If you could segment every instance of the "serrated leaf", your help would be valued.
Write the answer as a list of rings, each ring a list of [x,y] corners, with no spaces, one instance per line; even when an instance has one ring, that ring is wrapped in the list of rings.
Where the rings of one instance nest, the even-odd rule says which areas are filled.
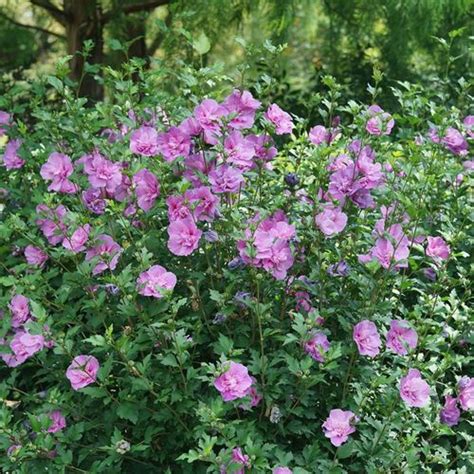
[[[138,419],[138,408],[134,403],[126,402],[120,404],[117,409],[117,414],[120,418],[129,420],[130,421],[135,425]]]
[[[88,338],[84,339],[84,342],[88,342],[93,345],[99,347],[104,346],[107,344],[105,339],[104,336],[100,335],[93,335]]]
[[[343,459],[348,458],[352,454],[354,447],[354,443],[350,441],[340,446],[337,450],[337,458],[339,459]]]

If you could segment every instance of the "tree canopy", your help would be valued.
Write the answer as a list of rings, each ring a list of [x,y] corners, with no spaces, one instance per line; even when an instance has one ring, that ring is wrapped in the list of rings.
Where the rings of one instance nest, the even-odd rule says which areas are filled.
[[[19,1],[4,0],[0,5],[0,35],[5,46],[0,55],[0,69],[5,72],[34,71],[48,66],[53,70],[57,58],[65,54],[71,55],[70,75],[73,80],[81,82],[81,94],[95,100],[103,97],[104,91],[100,76],[101,67],[109,65],[116,66],[130,57],[140,58],[149,67],[157,57],[170,65],[183,60],[201,65],[221,63],[224,70],[233,71],[245,60],[247,78],[259,70],[258,53],[249,58],[250,45],[257,51],[269,50],[258,46],[266,44],[286,44],[286,48],[276,61],[282,82],[287,85],[285,93],[311,93],[320,89],[320,78],[329,73],[351,91],[362,95],[375,67],[386,73],[392,80],[429,80],[434,73],[468,77],[473,69],[472,48],[472,35],[474,23],[473,0],[388,0],[384,2],[373,0],[288,0],[284,2],[276,0],[196,0],[192,2],[184,0],[24,0]],[[84,50],[87,54],[88,67],[84,70]],[[447,55],[454,59],[447,64]]]

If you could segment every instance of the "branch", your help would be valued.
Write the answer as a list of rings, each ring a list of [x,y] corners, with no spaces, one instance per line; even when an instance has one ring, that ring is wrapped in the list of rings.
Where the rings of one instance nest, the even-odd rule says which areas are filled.
[[[122,12],[126,14],[134,13],[135,12],[152,10],[160,6],[168,4],[170,0],[153,0],[155,1],[141,2],[143,3],[133,4],[122,7]]]
[[[129,14],[143,11],[147,11],[152,10],[160,6],[168,4],[172,0],[152,0],[150,1],[134,4],[125,5],[120,8],[120,11],[125,14]],[[105,23],[111,20],[115,12],[111,10],[105,13],[102,18],[102,22]]]
[[[65,39],[65,37],[64,36],[39,26],[33,25],[24,24],[17,21],[11,18],[2,12],[0,12],[0,17],[4,19],[14,25],[15,25],[20,28],[31,29],[45,33],[49,35],[51,35],[61,39]]]
[[[39,7],[44,9],[57,21],[63,25],[66,25],[68,18],[65,12],[61,10],[51,3],[50,0],[30,0],[32,4]]]

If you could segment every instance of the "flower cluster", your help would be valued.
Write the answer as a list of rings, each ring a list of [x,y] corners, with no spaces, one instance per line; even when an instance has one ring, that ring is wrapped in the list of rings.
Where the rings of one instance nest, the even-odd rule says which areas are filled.
[[[278,211],[265,219],[260,220],[258,215],[253,218],[251,224],[257,224],[253,232],[249,227],[245,232],[245,240],[238,241],[237,246],[240,256],[245,264],[258,268],[262,268],[272,274],[275,278],[280,280],[286,278],[288,271],[294,263],[294,256],[290,243],[296,234],[295,227],[287,222],[288,220],[283,211]]]
[[[415,330],[410,327],[409,323],[405,320],[391,320],[390,324],[390,328],[387,333],[386,344],[387,348],[399,355],[407,355],[408,351],[416,348],[418,336]],[[353,329],[353,338],[361,355],[366,355],[373,358],[379,354],[382,343],[376,325],[372,321],[364,320],[355,325]]]
[[[10,353],[2,353],[1,357],[8,367],[15,367],[22,364],[27,360],[45,348],[49,348],[53,346],[54,342],[45,338],[48,328],[44,327],[44,333],[36,334],[32,334],[29,323],[34,321],[35,317],[31,312],[29,299],[20,294],[16,294],[10,301],[8,306],[11,316],[10,323],[12,334],[7,338],[0,339],[0,344],[9,346]]]
[[[453,397],[447,394],[445,398],[445,403],[439,414],[440,420],[443,423],[451,427],[455,426],[459,423],[461,415],[461,411],[458,406],[464,411],[474,411],[474,379],[464,375],[458,382],[458,397]]]
[[[0,111],[0,135],[5,145],[2,158],[0,200],[0,236],[9,243],[0,247],[6,273],[0,277],[0,342],[7,375],[1,385],[7,405],[22,401],[22,411],[7,412],[5,436],[0,434],[7,455],[0,466],[9,472],[30,457],[77,463],[80,471],[135,469],[149,462],[154,469],[182,470],[181,462],[199,463],[195,471],[206,470],[205,462],[222,473],[269,472],[330,472],[336,462],[348,470],[391,470],[395,453],[408,471],[450,469],[451,461],[431,463],[429,455],[416,449],[452,430],[453,444],[474,408],[474,379],[464,375],[469,347],[467,307],[470,301],[465,266],[470,244],[465,228],[469,212],[468,187],[474,167],[468,157],[474,134],[474,118],[432,117],[437,125],[414,125],[403,114],[385,112],[379,105],[361,106],[350,124],[346,120],[348,108],[331,105],[325,124],[309,124],[262,97],[260,102],[248,91],[235,89],[219,101],[209,97],[189,105],[186,93],[168,103],[145,93],[142,101],[103,107],[80,108],[81,118],[72,115],[49,135],[38,110],[30,119],[39,121],[44,138],[32,130],[30,138],[10,113]],[[411,409],[419,419],[409,434],[399,428]],[[401,448],[412,445],[421,468]],[[79,119],[85,130],[79,141],[76,131]],[[434,410],[442,425],[434,422],[426,416]],[[355,441],[336,451],[352,437]]]
[[[385,174],[380,163],[376,163],[376,155],[373,149],[369,145],[365,145],[359,140],[355,140],[348,145],[346,152],[337,156],[329,163],[328,168],[331,174],[329,180],[328,191],[324,196],[326,200],[337,200],[342,207],[348,199],[361,209],[373,208],[375,204],[372,196],[371,191],[381,187],[385,182]]]

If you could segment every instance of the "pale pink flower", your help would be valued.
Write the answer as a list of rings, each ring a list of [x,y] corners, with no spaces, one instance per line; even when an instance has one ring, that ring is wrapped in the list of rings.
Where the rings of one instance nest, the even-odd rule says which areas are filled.
[[[434,143],[438,143],[442,144],[446,148],[454,154],[458,155],[463,156],[467,155],[468,151],[468,144],[463,135],[456,129],[452,127],[447,127],[444,131],[444,135],[440,137],[438,128],[431,128],[428,132],[429,137]]]
[[[13,139],[8,142],[5,149],[4,154],[2,158],[3,163],[7,170],[19,169],[22,168],[26,161],[19,157],[17,153],[22,143],[21,139]]]
[[[42,268],[49,257],[41,248],[32,245],[28,245],[24,250],[24,254],[28,264]]]
[[[61,153],[54,152],[48,156],[48,160],[42,166],[40,170],[40,175],[47,181],[52,181],[48,188],[49,191],[54,191],[62,193],[67,193],[69,194],[77,192],[78,187],[68,179],[74,170],[72,162],[69,156]]]
[[[372,256],[380,263],[383,268],[388,269],[391,267],[395,250],[390,240],[384,238],[380,238],[376,240],[376,241],[372,251]]]
[[[318,125],[310,129],[309,134],[309,138],[312,143],[316,145],[320,145],[323,143],[329,143],[329,142],[331,138],[331,132],[325,127],[321,125]]]
[[[153,127],[147,126],[142,126],[133,132],[130,138],[130,150],[134,153],[144,156],[157,156],[160,150],[159,145],[159,136],[157,131]]]
[[[330,411],[329,416],[322,425],[325,436],[330,439],[331,443],[335,446],[338,447],[345,443],[348,439],[349,435],[356,431],[354,424],[357,420],[355,414],[351,411],[346,411],[339,409],[334,409]]]
[[[295,125],[294,125],[292,120],[290,114],[281,109],[277,104],[271,104],[268,108],[264,115],[267,120],[275,126],[275,133],[278,135],[283,135],[287,133],[291,133]]]
[[[410,251],[410,241],[404,233],[401,224],[393,224],[386,231],[384,228],[384,218],[377,222],[374,233],[381,236],[387,233],[388,237],[379,237],[376,241],[374,246],[371,250],[369,254],[359,256],[360,263],[366,263],[375,259],[386,269],[407,267],[407,261]]]
[[[291,117],[288,113],[284,111],[276,104],[271,104],[267,110],[264,115],[265,119],[272,123],[275,127],[275,134],[279,135],[291,133],[294,127]]]
[[[347,223],[347,215],[338,208],[329,207],[325,209],[315,217],[315,221],[320,230],[327,236],[332,236],[343,231]]]
[[[391,132],[395,123],[395,122],[391,115],[383,111],[383,109],[377,105],[373,105],[368,108],[369,121],[368,119],[366,126],[366,129],[370,134],[375,135],[389,135]]]
[[[88,240],[91,226],[88,224],[79,227],[72,233],[71,237],[65,237],[62,244],[65,249],[70,250],[75,253],[78,253],[86,249],[86,244]]]
[[[15,356],[16,360],[22,363],[29,358],[44,348],[45,341],[43,335],[33,335],[27,332],[21,331],[17,331],[10,343],[10,347],[13,352]]]
[[[254,123],[256,110],[261,106],[261,103],[253,97],[249,91],[243,91],[235,90],[224,100],[223,105],[226,110],[227,114],[231,114],[233,118],[229,122],[229,127],[236,129],[244,129],[251,128]]]
[[[380,353],[381,340],[376,326],[372,321],[364,320],[354,326],[353,331],[353,338],[358,348],[359,353],[362,355],[366,355],[373,358]]]
[[[469,115],[465,117],[463,121],[463,125],[468,135],[472,138],[474,138],[474,115]]]
[[[447,395],[445,398],[445,404],[440,412],[440,419],[441,423],[445,424],[450,427],[454,426],[458,424],[460,419],[461,413],[457,405],[458,400],[454,397]]]
[[[49,415],[49,416],[51,420],[51,424],[48,429],[47,431],[50,433],[55,433],[59,431],[62,431],[66,426],[66,420],[65,418],[59,410],[53,410]]]
[[[189,136],[198,136],[202,132],[202,128],[199,123],[194,117],[191,116],[182,121],[182,122],[179,126],[182,132]]]
[[[271,216],[259,223],[257,228],[253,234],[249,228],[245,232],[246,240],[238,240],[237,246],[240,256],[245,263],[259,268],[263,268],[270,273],[277,279],[281,280],[285,278],[289,269],[294,264],[294,257],[291,250],[289,242],[295,235],[295,227],[288,224],[285,214],[281,211],[277,211]],[[252,257],[249,254],[248,241],[251,241],[255,251]],[[254,219],[258,221],[258,214]]]
[[[247,391],[246,396],[250,398],[250,402],[246,405],[244,404],[240,405],[240,408],[245,409],[252,408],[258,405],[262,399],[262,395],[258,392],[256,387],[253,385],[257,383],[257,381],[255,377],[251,376],[252,384],[252,385]]]
[[[106,208],[107,204],[105,200],[105,190],[103,189],[90,188],[82,192],[82,199],[87,209],[96,214],[100,215],[104,213]]]
[[[243,171],[247,171],[253,167],[253,158],[255,155],[255,148],[253,143],[241,134],[241,132],[234,130],[224,139],[224,149],[226,157],[226,162]]]
[[[205,153],[195,153],[186,157],[184,161],[184,171],[182,174],[185,179],[192,183],[194,187],[198,187],[205,184],[205,180],[204,176],[208,174],[215,166],[215,160],[211,159],[206,159]]]
[[[293,474],[293,471],[287,467],[279,467],[281,466],[273,468],[272,473],[273,474]]]
[[[248,372],[248,369],[243,365],[235,362],[231,362],[225,365],[226,370],[221,375],[215,379],[214,384],[215,388],[220,392],[224,401],[230,401],[244,397],[247,395],[248,391],[252,384],[252,380]]]
[[[69,380],[73,389],[77,391],[95,382],[97,377],[97,373],[99,369],[99,362],[94,356],[88,355],[80,355],[75,357],[67,369],[66,376]]]
[[[474,171],[474,160],[465,160],[467,161],[463,161],[463,163],[462,163],[465,170],[470,173],[470,172]]]
[[[92,270],[93,276],[101,273],[108,269],[113,270],[116,268],[120,255],[123,250],[118,243],[116,243],[108,234],[102,234],[96,237],[97,244],[86,252],[85,260],[89,261],[96,258],[98,262]]]
[[[263,161],[266,163],[272,160],[277,154],[277,150],[275,146],[272,138],[268,135],[263,134],[261,135],[248,135],[245,139],[253,145],[255,154],[255,158]]]
[[[51,245],[56,245],[62,242],[65,236],[67,228],[64,219],[68,213],[68,209],[62,205],[52,209],[42,203],[35,208],[40,218],[35,221]]]
[[[5,135],[6,131],[7,131],[12,119],[11,114],[2,110],[0,110],[0,137],[4,135]]]
[[[190,136],[183,131],[180,127],[172,127],[165,133],[159,135],[158,142],[160,151],[166,161],[170,162],[181,156],[185,157],[189,155],[191,148],[191,141]]]
[[[21,326],[30,319],[31,313],[30,315],[29,301],[26,297],[20,294],[16,294],[11,300],[9,304],[9,308],[12,316],[11,322],[12,328],[17,328]]]
[[[311,338],[310,340],[305,343],[304,348],[307,353],[315,360],[321,363],[323,363],[325,359],[323,354],[328,351],[330,347],[329,341],[327,337],[324,333],[320,332],[316,332]]]
[[[169,250],[174,254],[180,256],[187,256],[194,252],[199,246],[199,241],[202,235],[202,231],[198,229],[192,218],[186,218],[184,219],[179,219],[171,222],[168,227],[168,232],[169,236],[168,245]]]
[[[459,389],[458,401],[462,409],[466,411],[470,411],[474,410],[474,379],[467,376],[463,376],[459,381],[458,385]]]
[[[217,144],[218,138],[221,134],[221,130],[222,118],[227,112],[225,108],[212,99],[205,99],[194,109],[194,116],[199,125],[203,129],[205,142],[212,145]]]
[[[173,221],[190,217],[192,215],[190,210],[187,206],[184,196],[178,195],[173,195],[168,197],[166,201],[168,208],[168,217],[170,221]]]
[[[456,129],[452,127],[448,127],[445,132],[445,134],[441,141],[452,153],[463,156],[467,155],[468,151],[468,144],[463,135]]]
[[[212,186],[212,191],[216,193],[237,193],[245,181],[241,171],[228,165],[221,165],[209,173],[209,181]]]
[[[138,293],[145,296],[151,296],[157,298],[162,298],[166,292],[171,292],[176,285],[177,279],[175,274],[166,270],[165,268],[159,265],[154,265],[139,275],[137,282]]]
[[[5,363],[8,367],[13,368],[18,366],[22,364],[26,359],[19,359],[13,354],[2,353],[1,355],[0,353],[0,357]]]
[[[238,447],[233,449],[231,458],[234,463],[242,465],[243,467],[234,472],[234,474],[244,474],[245,472],[245,467],[250,467],[250,459],[248,455],[245,455],[240,447]]]
[[[272,274],[275,279],[282,280],[286,277],[288,271],[294,263],[294,256],[290,247],[287,239],[274,239],[271,243],[260,235],[256,235],[254,243],[257,250],[256,258],[257,258],[261,267]]]
[[[450,249],[449,245],[445,242],[443,238],[439,237],[434,237],[428,236],[427,238],[428,244],[426,250],[426,254],[431,257],[435,260],[448,260],[450,253]]]
[[[204,186],[203,186],[185,191],[185,198],[193,212],[194,219],[197,221],[213,221],[217,214],[217,207],[219,203],[219,197],[214,195],[208,186]]]
[[[133,183],[135,187],[135,191],[137,198],[137,202],[139,207],[146,212],[151,209],[160,193],[160,186],[158,180],[155,175],[146,169],[142,169],[133,176]]]
[[[120,184],[114,189],[113,193],[108,193],[109,195],[113,195],[113,197],[116,201],[121,202],[127,201],[131,195],[132,179],[128,176],[122,173],[122,179]],[[120,166],[122,169],[125,168],[124,163],[121,163]]]
[[[416,347],[418,338],[415,330],[411,328],[406,320],[392,320],[390,324],[390,329],[387,334],[387,340],[386,344],[387,348],[400,355],[407,355],[409,349],[413,349]]]
[[[97,188],[105,188],[108,192],[113,194],[115,191],[122,183],[123,176],[121,171],[122,167],[119,163],[115,163],[105,158],[98,152],[94,152],[93,154],[84,156],[81,160],[84,166],[84,171],[88,176],[89,181],[92,187]]]
[[[422,378],[420,372],[416,369],[409,369],[408,375],[402,378],[400,384],[400,396],[409,407],[423,407],[429,404],[430,400],[430,387]]]

